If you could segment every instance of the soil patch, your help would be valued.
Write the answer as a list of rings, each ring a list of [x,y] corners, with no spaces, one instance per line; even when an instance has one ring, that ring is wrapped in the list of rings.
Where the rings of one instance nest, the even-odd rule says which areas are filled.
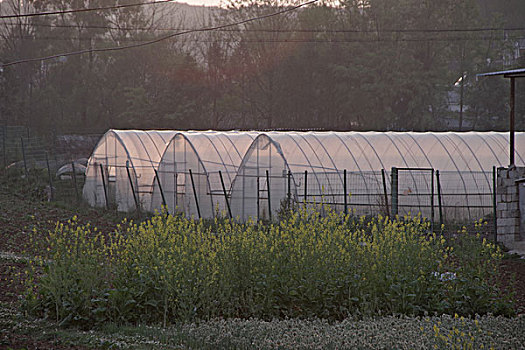
[[[501,267],[502,273],[502,282],[505,287],[510,287],[510,290],[515,290],[515,295],[517,310],[519,314],[525,314],[525,259],[510,258],[502,261]]]

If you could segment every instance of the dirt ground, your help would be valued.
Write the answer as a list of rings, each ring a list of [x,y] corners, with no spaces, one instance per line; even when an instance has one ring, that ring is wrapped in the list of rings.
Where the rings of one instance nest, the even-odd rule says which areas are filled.
[[[89,223],[105,232],[111,232],[121,220],[117,215],[94,209],[81,206],[73,211],[73,206],[62,203],[52,203],[35,199],[30,186],[21,186],[16,189],[11,188],[11,183],[0,182],[0,304],[11,306],[16,310],[16,305],[23,296],[25,279],[23,258],[30,250],[30,235],[33,230],[40,232],[47,232],[54,229],[57,222],[65,223],[75,215],[80,225]],[[75,345],[61,345],[60,339],[48,339],[44,336],[31,333],[24,334],[6,329],[12,325],[0,316],[0,349],[84,349]]]
[[[24,260],[19,258],[25,255],[29,246],[29,235],[31,231],[46,232],[54,228],[57,221],[65,222],[76,214],[79,223],[90,223],[104,232],[109,232],[115,229],[120,220],[117,215],[106,213],[102,211],[84,207],[74,210],[69,206],[35,200],[27,197],[24,193],[15,194],[4,186],[0,186],[0,304],[12,306],[12,309],[16,309],[16,304],[22,297],[24,290]],[[85,349],[76,345],[64,345],[58,339],[42,337],[33,333],[21,333],[5,329],[9,324],[0,316],[0,349]],[[501,281],[508,291],[512,289],[516,292],[517,307],[518,313],[525,313],[525,260],[514,257],[503,259],[501,267],[503,272]]]
[[[525,314],[525,259],[510,258],[512,259],[506,259],[502,262],[501,269],[503,273],[502,279],[504,285],[511,286],[515,293],[516,305],[519,314]]]

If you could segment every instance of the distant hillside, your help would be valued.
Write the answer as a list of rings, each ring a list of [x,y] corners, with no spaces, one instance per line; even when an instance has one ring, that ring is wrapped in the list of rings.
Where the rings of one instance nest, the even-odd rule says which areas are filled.
[[[163,3],[156,6],[153,8],[151,6],[143,9],[151,14],[155,10],[155,17],[159,27],[185,27],[194,28],[201,27],[213,22],[213,18],[218,12],[223,10],[218,7],[212,6],[197,6],[184,3],[180,3]]]
[[[176,3],[162,3],[155,6],[147,6],[143,7],[144,12],[152,14],[155,13],[155,17],[159,24],[159,25],[174,26],[179,26],[200,27],[204,24],[209,23],[210,18],[221,9],[215,6],[202,6],[190,5],[186,3],[174,2]],[[12,6],[6,1],[0,0],[0,15],[8,15],[13,14]],[[35,11],[31,6],[27,5],[22,10],[23,13],[31,13]]]

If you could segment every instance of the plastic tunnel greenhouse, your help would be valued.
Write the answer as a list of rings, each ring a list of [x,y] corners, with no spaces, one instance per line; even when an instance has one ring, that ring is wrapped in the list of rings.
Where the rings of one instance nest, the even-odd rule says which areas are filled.
[[[108,202],[117,204],[118,211],[136,210],[134,194],[140,199],[136,202],[145,211],[161,210],[163,203],[170,212],[180,211],[189,217],[211,218],[217,215],[230,215],[241,220],[275,218],[284,204],[300,205],[324,202],[339,211],[347,210],[360,214],[419,214],[428,217],[437,217],[437,208],[440,203],[446,220],[472,220],[493,213],[493,167],[507,166],[509,147],[508,134],[496,132],[435,133],[397,132],[303,132],[125,131],[109,130],[99,143],[89,161],[84,196],[89,203],[100,206],[105,205],[104,187],[108,194]],[[525,133],[516,133],[516,165],[525,165],[521,152],[525,147]]]
[[[217,214],[224,214],[228,210],[224,193],[230,191],[231,183],[236,175],[240,164],[247,149],[251,145],[257,134],[252,132],[208,132],[190,133],[186,132],[175,135],[166,148],[161,160],[158,171],[160,181],[155,182],[153,195],[152,208],[160,209],[164,203],[170,213],[179,210],[189,216],[210,218]]]
[[[86,173],[86,179],[83,190],[83,197],[91,206],[116,206],[117,210],[125,212],[136,209],[137,203],[145,210],[150,210],[152,187],[155,172],[167,143],[177,133],[173,131],[151,131],[129,130],[108,130],[96,146],[88,162]]]

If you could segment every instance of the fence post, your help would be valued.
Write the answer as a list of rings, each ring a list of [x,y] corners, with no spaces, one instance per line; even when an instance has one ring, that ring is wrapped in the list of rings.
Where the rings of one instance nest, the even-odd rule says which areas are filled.
[[[287,195],[288,209],[292,208],[291,207],[291,172],[292,171],[288,170],[287,178],[287,182],[288,190]]]
[[[343,183],[344,199],[344,211],[345,217],[348,213],[348,209],[347,196],[347,171],[345,168],[343,173],[344,179]]]
[[[176,171],[173,173],[174,179],[174,188],[175,186],[174,194],[175,212],[177,212],[178,208],[178,174]]]
[[[443,221],[442,202],[442,198],[440,180],[440,174],[439,170],[436,170],[437,191],[438,199],[439,215],[440,227],[440,231],[443,225]]]
[[[431,174],[432,172],[431,181],[431,227],[432,233],[434,230],[434,211],[435,213],[434,206],[434,169],[432,169]]]
[[[272,219],[271,204],[270,187],[270,181],[269,172],[270,171],[266,170],[267,189],[267,196],[268,206],[269,216],[270,222]]]
[[[493,166],[493,202],[494,222],[494,243],[497,244],[497,196],[496,198],[497,192],[497,173],[496,166]]]
[[[257,221],[260,221],[260,180],[258,170],[257,171],[257,177],[256,175],[257,181],[257,196],[256,200],[257,208]]]
[[[154,169],[155,175],[161,196],[162,202],[163,207],[165,207],[167,212],[167,206],[164,194],[161,183],[159,178],[157,169]]]
[[[392,210],[391,208],[392,216],[394,216],[395,217],[398,213],[398,170],[396,167],[392,167],[391,172],[391,197],[392,197],[391,202]]]
[[[304,201],[306,206],[307,200],[307,195],[308,197],[307,188],[307,184],[308,172],[309,171],[305,170],[304,175]]]
[[[100,170],[103,187],[104,192],[105,204],[105,208],[108,209],[108,197],[106,185],[105,181],[104,170],[102,163],[100,163],[99,166],[100,166]]]
[[[136,206],[136,209],[140,216],[140,211],[139,202],[136,193],[133,183],[129,168],[129,161],[126,162],[126,167],[128,178],[132,192],[134,201]]]
[[[26,159],[25,148],[24,144],[23,137],[21,137],[21,145],[23,158],[23,162],[25,171],[25,175],[28,180],[28,174],[27,163]]]
[[[382,178],[383,188],[385,203],[385,207],[387,216],[390,217],[390,210],[388,200],[388,196],[386,183],[386,179],[385,170],[383,169],[381,170]]]
[[[222,173],[219,169],[219,177],[220,175],[221,184],[227,207],[230,219],[232,219],[232,214],[231,209],[228,198],[227,193],[224,182],[222,174]]]
[[[79,198],[77,184],[77,180],[76,175],[75,166],[74,162],[71,163],[72,167],[72,176],[73,184],[75,192],[75,196],[77,203],[79,200]]]
[[[50,168],[48,154],[49,153],[45,152],[46,162],[48,173],[49,182],[50,190],[50,200],[52,201],[54,198],[54,192],[52,178],[51,170]]]
[[[2,139],[3,147],[3,152],[4,170],[8,169],[7,168],[7,159],[6,142],[7,132],[7,128],[5,125],[3,128],[3,141]]]
[[[201,214],[198,199],[196,190],[193,177],[192,171],[193,170],[189,169],[190,178],[192,186],[194,197],[196,205],[198,216],[200,220],[201,218]]]

